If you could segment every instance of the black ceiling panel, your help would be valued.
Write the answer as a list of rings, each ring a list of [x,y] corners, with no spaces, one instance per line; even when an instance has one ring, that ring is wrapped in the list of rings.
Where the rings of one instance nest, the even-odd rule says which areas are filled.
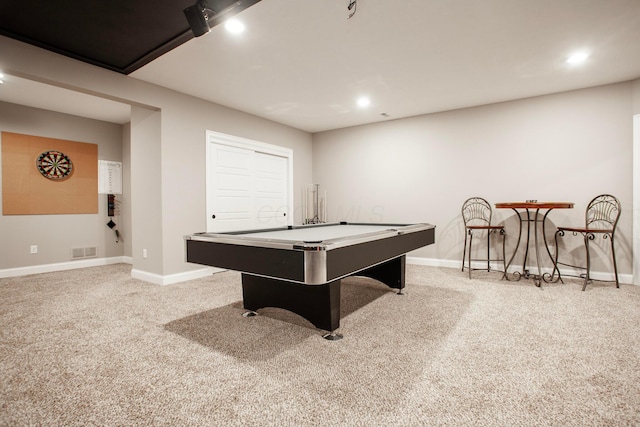
[[[125,74],[132,72],[194,37],[183,11],[187,7],[194,4],[195,0],[52,0],[0,0],[0,34],[95,65]],[[220,7],[234,4],[234,0],[215,0],[216,6]]]

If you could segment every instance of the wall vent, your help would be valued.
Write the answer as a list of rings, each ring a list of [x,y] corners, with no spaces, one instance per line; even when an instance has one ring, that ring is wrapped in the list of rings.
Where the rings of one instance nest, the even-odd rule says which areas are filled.
[[[83,248],[72,248],[71,251],[71,259],[76,259],[93,258],[97,257],[97,247],[87,247]]]

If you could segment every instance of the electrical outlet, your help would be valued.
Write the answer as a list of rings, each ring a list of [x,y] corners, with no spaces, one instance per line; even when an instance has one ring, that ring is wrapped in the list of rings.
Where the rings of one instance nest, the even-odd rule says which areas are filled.
[[[30,253],[33,254],[37,254],[38,252],[38,246],[36,245],[31,245],[30,248]]]
[[[143,249],[142,251],[142,255],[144,259],[146,259],[148,255],[147,250],[148,249]]]

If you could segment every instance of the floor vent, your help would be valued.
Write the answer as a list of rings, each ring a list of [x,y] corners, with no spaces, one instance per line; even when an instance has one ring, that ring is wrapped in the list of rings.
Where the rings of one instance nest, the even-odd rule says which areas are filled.
[[[72,248],[71,253],[71,259],[76,259],[93,258],[97,257],[97,247],[87,247],[83,248]]]

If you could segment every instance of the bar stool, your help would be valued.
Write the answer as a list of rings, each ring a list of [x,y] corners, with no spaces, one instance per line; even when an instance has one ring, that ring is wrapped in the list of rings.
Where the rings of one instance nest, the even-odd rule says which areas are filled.
[[[608,194],[603,194],[596,197],[590,201],[586,209],[585,216],[585,225],[576,227],[558,227],[555,236],[556,251],[554,272],[558,271],[558,277],[561,281],[561,277],[558,265],[563,265],[580,270],[586,271],[577,277],[584,278],[583,291],[585,290],[588,282],[594,280],[590,277],[591,263],[591,259],[590,242],[595,239],[596,235],[602,236],[603,240],[609,239],[610,244],[616,287],[619,288],[619,284],[617,266],[614,243],[614,237],[621,211],[621,204],[617,198]],[[584,242],[586,265],[579,266],[564,262],[558,262],[559,251],[558,238],[564,236],[568,232],[575,236],[582,235]]]
[[[501,261],[504,269],[505,263],[505,231],[503,225],[492,225],[492,210],[491,206],[485,199],[478,197],[473,197],[466,200],[462,206],[462,216],[465,228],[465,237],[462,261],[462,272],[465,268],[465,257],[467,257],[469,276],[471,279],[471,270],[484,270],[484,268],[472,268],[471,261],[486,261],[487,265],[486,270],[491,271],[490,261]],[[486,232],[487,244],[487,254],[486,259],[472,259],[472,245],[474,232]],[[491,235],[497,233],[502,237],[502,259],[492,259],[490,251],[491,243]],[[467,241],[468,243],[468,257],[467,254]]]

